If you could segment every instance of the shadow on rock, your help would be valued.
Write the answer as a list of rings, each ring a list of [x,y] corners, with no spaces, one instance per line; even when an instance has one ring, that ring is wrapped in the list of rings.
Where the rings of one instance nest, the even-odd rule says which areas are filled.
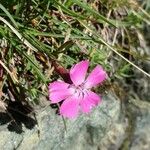
[[[37,123],[36,119],[34,119],[28,115],[32,112],[32,111],[31,107],[27,106],[25,106],[19,102],[15,102],[17,101],[13,102],[10,102],[7,108],[7,112],[6,113],[2,112],[0,112],[0,125],[8,124],[7,128],[8,128],[9,131],[15,132],[19,134],[21,134],[23,131],[23,125],[28,129],[32,129]]]

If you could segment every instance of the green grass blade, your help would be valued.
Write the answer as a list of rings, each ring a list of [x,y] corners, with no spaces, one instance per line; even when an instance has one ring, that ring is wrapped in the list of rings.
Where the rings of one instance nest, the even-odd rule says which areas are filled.
[[[0,2],[0,10],[1,8],[4,12],[9,18],[17,29],[18,26],[16,22],[12,16],[2,4]]]
[[[82,2],[79,0],[71,0],[78,5],[82,8],[83,8],[98,18],[106,22],[110,25],[114,26],[115,28],[115,24],[114,24],[105,17],[101,15],[96,11],[90,7],[87,3]]]

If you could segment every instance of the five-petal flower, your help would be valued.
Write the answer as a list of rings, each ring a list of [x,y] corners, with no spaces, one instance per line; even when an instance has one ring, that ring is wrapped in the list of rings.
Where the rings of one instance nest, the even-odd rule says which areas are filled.
[[[95,93],[91,91],[91,88],[94,87],[106,79],[107,75],[107,74],[100,65],[97,65],[93,70],[88,76],[86,79],[86,76],[89,64],[89,61],[85,60],[78,63],[72,67],[69,74],[72,82],[72,84],[67,83],[62,81],[55,81],[49,84],[49,98],[51,101],[51,103],[57,103],[61,101],[63,101],[62,105],[60,107],[60,114],[65,117],[71,118],[75,118],[81,110],[84,113],[89,113],[93,107],[97,106],[101,101],[101,97]]]

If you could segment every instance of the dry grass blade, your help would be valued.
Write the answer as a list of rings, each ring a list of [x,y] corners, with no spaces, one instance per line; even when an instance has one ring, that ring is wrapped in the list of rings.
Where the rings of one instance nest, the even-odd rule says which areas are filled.
[[[6,102],[5,104],[0,98],[0,112],[6,112],[7,108]]]
[[[99,36],[88,27],[83,21],[79,20],[80,23],[86,28],[87,28],[87,30],[97,37],[98,37],[99,41],[103,43],[105,45],[115,53],[127,62],[137,69],[150,78],[150,74],[145,71],[136,65],[134,63],[130,61],[121,54],[116,50],[112,47],[105,41]]]
[[[14,82],[15,81],[17,84],[19,82],[15,76],[13,74],[4,63],[0,60],[0,63],[2,67],[6,70]]]

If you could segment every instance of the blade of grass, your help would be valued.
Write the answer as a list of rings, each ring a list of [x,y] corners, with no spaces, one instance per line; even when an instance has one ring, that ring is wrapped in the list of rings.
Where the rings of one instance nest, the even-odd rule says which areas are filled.
[[[150,21],[142,16],[140,14],[133,10],[134,11],[132,11],[134,15],[135,15],[140,19],[142,20],[149,25],[150,25]]]
[[[12,22],[17,29],[18,26],[15,20],[14,19],[4,6],[0,3],[0,8],[2,9]]]
[[[13,26],[3,18],[0,16],[0,21],[1,21],[5,24],[11,29],[14,34],[15,32],[15,34],[26,46],[35,51],[39,51],[32,45],[31,44],[31,43],[26,40]]]
[[[32,58],[33,57],[28,55],[24,52],[23,52],[19,46],[15,46],[18,52],[26,58],[31,64],[33,68],[36,72],[39,78],[46,84],[47,81],[45,77],[41,71],[40,70],[38,66],[38,63],[34,61],[36,60]]]
[[[25,30],[26,34],[30,35],[39,36],[48,37],[61,38],[65,38],[65,36],[61,34],[55,34],[43,32],[41,32],[34,30]],[[70,37],[70,39],[78,39],[87,40],[91,40],[91,38],[87,37],[79,36],[75,34],[71,34]]]
[[[83,8],[98,18],[106,22],[110,25],[114,26],[115,28],[115,25],[105,17],[101,15],[96,11],[89,6],[88,3],[81,2],[80,0],[71,0],[78,5],[82,8]]]
[[[137,69],[150,78],[150,74],[145,71],[130,61],[122,55],[116,50],[112,47],[98,35],[96,35],[98,34],[92,31],[94,30],[90,29],[91,28],[87,26],[86,23],[82,22],[84,21],[79,20],[80,23],[89,31],[98,38],[99,42],[104,44],[105,45],[115,53],[127,62]]]
[[[0,64],[8,73],[12,79],[14,81],[18,83],[19,82],[13,74],[4,63],[0,60]]]
[[[35,71],[37,76],[46,84],[47,81],[45,76],[43,74],[39,68],[39,63],[35,60],[37,59],[33,58],[34,57],[29,55],[24,51],[23,50],[20,46],[21,45],[16,45],[16,42],[15,41],[8,38],[8,39],[13,46],[14,46],[16,50],[20,55],[20,56],[24,56],[25,59],[29,62],[30,62],[30,63],[32,67]]]
[[[82,19],[86,19],[87,17],[84,16],[76,13],[67,8],[63,5],[57,1],[54,1],[55,3],[56,4],[62,8],[64,12],[68,14],[69,15],[73,16],[73,17]],[[54,7],[56,7],[55,5]]]

